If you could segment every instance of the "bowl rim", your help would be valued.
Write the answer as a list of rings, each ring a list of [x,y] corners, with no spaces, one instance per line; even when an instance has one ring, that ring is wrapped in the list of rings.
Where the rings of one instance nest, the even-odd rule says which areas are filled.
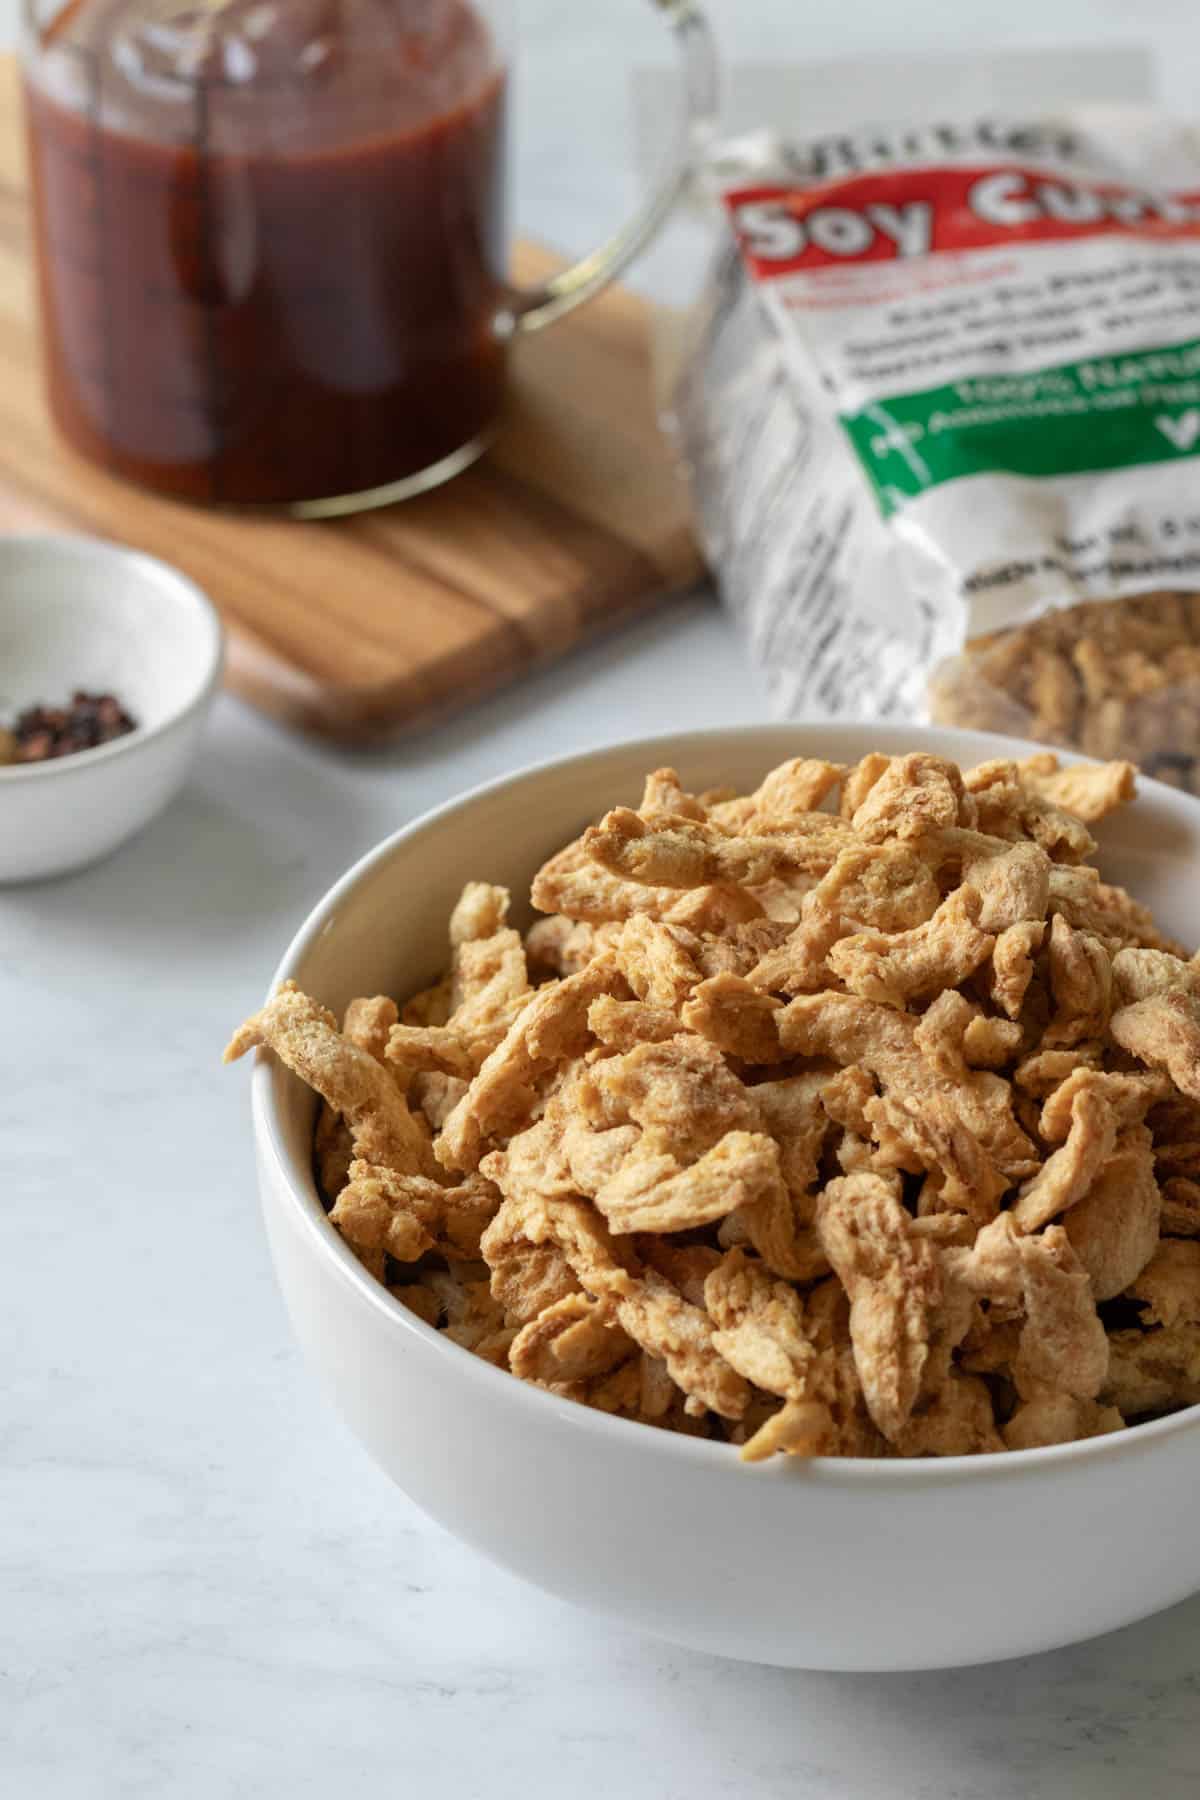
[[[44,553],[47,557],[85,563],[97,559],[124,563],[142,578],[148,577],[177,604],[181,601],[196,614],[208,633],[204,656],[193,677],[190,695],[151,726],[136,724],[134,729],[109,742],[39,762],[0,764],[0,784],[26,782],[74,774],[147,745],[174,730],[208,704],[219,686],[225,659],[225,631],[219,614],[208,593],[178,567],[152,553],[86,533],[12,533],[0,538],[0,560],[10,548]]]
[[[256,1051],[251,1084],[252,1128],[258,1151],[266,1156],[309,1245],[354,1293],[429,1356],[447,1358],[447,1374],[483,1384],[495,1403],[522,1410],[533,1406],[543,1420],[554,1410],[575,1429],[610,1436],[631,1450],[703,1463],[728,1471],[740,1466],[738,1446],[660,1430],[552,1395],[483,1360],[424,1322],[368,1273],[321,1212],[311,1168],[297,1169],[283,1139],[274,1091],[284,1074],[267,1048]],[[1048,748],[1031,741],[981,731],[870,720],[792,720],[655,733],[637,738],[607,740],[570,754],[543,758],[477,784],[422,812],[359,857],[317,902],[293,936],[272,977],[268,995],[293,974],[355,887],[413,838],[461,808],[498,792],[618,752],[660,759],[667,745],[689,740],[713,743],[779,735],[780,731],[820,729],[829,739],[869,731],[882,735],[911,730],[925,747],[946,749],[963,735],[986,740],[998,755],[1031,754]],[[1097,1437],[1030,1449],[935,1458],[775,1457],[755,1468],[752,1479],[815,1479],[834,1486],[944,1487],[998,1477],[1020,1479],[1026,1471],[1146,1454],[1156,1442],[1200,1427],[1199,1403],[1160,1418]],[[1200,800],[1139,773],[1138,782],[1173,805],[1195,806],[1200,829]],[[1054,747],[1065,763],[1094,760]]]

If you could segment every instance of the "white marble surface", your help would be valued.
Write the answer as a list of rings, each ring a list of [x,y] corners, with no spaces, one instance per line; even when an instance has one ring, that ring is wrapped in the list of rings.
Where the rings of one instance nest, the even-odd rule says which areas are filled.
[[[649,1643],[583,1617],[484,1565],[423,1518],[379,1476],[323,1404],[295,1352],[270,1275],[254,1202],[244,1074],[216,1062],[226,1032],[258,998],[281,947],[318,892],[361,850],[411,814],[484,776],[554,751],[661,726],[755,718],[762,706],[737,644],[706,598],[662,614],[406,747],[366,761],[298,744],[228,699],[219,704],[196,777],[170,813],[115,860],[75,880],[0,894],[0,999],[7,1050],[0,1093],[0,1186],[8,1220],[0,1303],[0,1790],[16,1800],[315,1800],[402,1791],[445,1797],[600,1794],[636,1799],[809,1800],[1181,1800],[1200,1784],[1200,1600],[1090,1646],[997,1669],[900,1678],[803,1675],[733,1665]],[[631,30],[632,9],[529,2],[526,98],[537,116],[522,140],[524,219],[577,247],[613,214],[632,176],[598,154],[624,115],[624,57],[653,51],[654,29]],[[825,50],[971,39],[962,17],[926,7],[894,15],[879,0],[826,30]],[[723,11],[726,39],[749,55],[797,50],[802,32],[793,0]],[[1200,90],[1192,6],[1159,0],[1152,13],[1177,86]],[[968,9],[980,41],[1050,37],[1034,6],[988,4]],[[1058,7],[1058,31],[1127,36],[1126,10],[1079,1]],[[588,149],[564,154],[577,127]]]

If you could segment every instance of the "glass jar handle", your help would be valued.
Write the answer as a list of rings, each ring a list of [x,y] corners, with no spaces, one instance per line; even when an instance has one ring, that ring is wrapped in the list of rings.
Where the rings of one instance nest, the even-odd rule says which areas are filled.
[[[535,332],[549,325],[590,298],[614,279],[652,239],[675,205],[688,180],[694,149],[715,122],[717,110],[717,59],[708,23],[694,0],[651,0],[676,38],[683,62],[684,116],[681,131],[669,168],[655,192],[632,219],[586,256],[566,267],[546,282],[527,289],[512,289],[496,325],[506,335]]]

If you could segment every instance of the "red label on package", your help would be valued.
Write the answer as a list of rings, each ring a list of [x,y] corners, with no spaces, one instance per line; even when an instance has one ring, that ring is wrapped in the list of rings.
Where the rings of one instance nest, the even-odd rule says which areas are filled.
[[[860,262],[895,260],[1026,242],[1057,241],[1118,234],[1161,239],[1200,239],[1200,194],[1160,194],[1119,185],[1070,181],[1030,167],[1008,166],[927,167],[863,174],[806,188],[764,185],[728,191],[724,198],[747,263],[759,280]]]

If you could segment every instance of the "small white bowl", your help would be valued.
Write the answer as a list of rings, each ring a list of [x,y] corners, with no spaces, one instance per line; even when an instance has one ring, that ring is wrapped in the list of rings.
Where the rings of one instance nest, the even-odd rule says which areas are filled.
[[[75,689],[113,693],[137,722],[137,729],[107,744],[42,763],[0,766],[0,884],[60,875],[101,858],[146,825],[178,790],[191,763],[206,715],[220,682],[223,634],[216,611],[203,592],[182,574],[151,556],[87,537],[12,536],[0,538],[0,722],[11,723],[26,706],[66,704]]]
[[[748,1468],[732,1446],[671,1435],[554,1398],[486,1364],[422,1323],[364,1271],[326,1220],[312,1178],[312,1094],[261,1052],[253,1081],[253,1111],[262,1200],[274,1261],[296,1333],[337,1406],[377,1462],[438,1522],[493,1559],[554,1593],[691,1647],[750,1661],[839,1670],[897,1670],[966,1664],[1042,1651],[1129,1623],[1199,1590],[1200,1407],[1101,1439],[1034,1451],[939,1460],[784,1459]],[[883,726],[810,725],[699,733],[626,745],[548,764],[481,789],[410,824],[360,861],[317,906],[277,969],[338,1010],[355,994],[409,994],[434,978],[444,962],[447,913],[466,878],[492,879],[523,893],[540,862],[610,804],[637,803],[644,771],[669,762],[695,789],[730,782],[745,790],[784,757],[809,754],[851,762],[873,747],[895,753],[926,746],[966,765],[1035,746],[976,733]],[[1150,905],[1168,930],[1194,940],[1200,903],[1200,803],[1148,780],[1137,804],[1101,825],[1102,867]]]

